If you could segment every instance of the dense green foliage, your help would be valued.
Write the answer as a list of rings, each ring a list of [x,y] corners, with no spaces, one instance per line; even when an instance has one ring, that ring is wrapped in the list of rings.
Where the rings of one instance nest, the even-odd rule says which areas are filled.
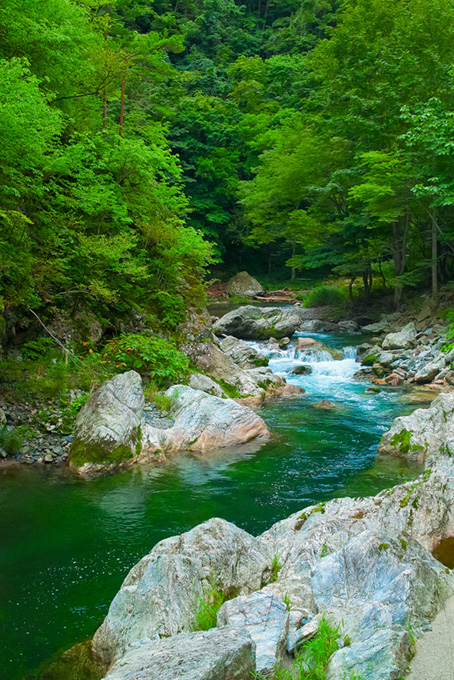
[[[452,157],[454,152],[454,7],[450,0],[277,0],[186,0],[173,4],[163,0],[3,0],[0,17],[0,332],[31,342],[42,329],[30,310],[49,323],[64,311],[73,318],[92,314],[111,337],[125,328],[135,330],[133,315],[141,314],[152,327],[169,332],[182,320],[186,306],[202,302],[205,267],[216,260],[228,271],[245,267],[262,274],[287,266],[293,274],[310,269],[318,280],[332,274],[353,283],[360,279],[367,295],[376,279],[382,287],[393,286],[397,305],[405,287],[432,287],[432,293],[452,278],[454,245]]]

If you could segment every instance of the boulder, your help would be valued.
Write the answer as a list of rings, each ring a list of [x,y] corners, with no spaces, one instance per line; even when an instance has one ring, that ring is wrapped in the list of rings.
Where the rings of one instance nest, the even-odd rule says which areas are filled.
[[[263,308],[250,305],[241,307],[226,314],[214,324],[214,329],[217,335],[230,335],[242,339],[258,340],[273,337],[280,339],[286,336],[291,336],[299,328],[301,321],[295,309],[264,307]]]
[[[312,373],[312,369],[311,366],[307,365],[300,365],[295,367],[292,371],[293,374],[298,375],[308,375]]]
[[[402,328],[399,332],[387,334],[382,343],[383,349],[409,349],[415,346],[417,331],[414,323],[412,322]]]
[[[357,322],[353,320],[346,320],[342,321],[339,321],[338,324],[339,330],[346,333],[357,333],[359,330],[359,326]]]
[[[233,626],[244,627],[256,645],[256,671],[263,677],[270,677],[274,667],[282,662],[286,649],[286,643],[289,625],[289,614],[285,605],[281,599],[270,593],[264,591],[260,591],[246,596],[241,596],[224,603],[218,612],[217,621],[217,626]]]
[[[221,341],[221,350],[239,366],[244,369],[252,368],[262,366],[267,366],[269,361],[267,356],[259,353],[257,350],[246,343],[232,336],[228,336]]]
[[[141,425],[144,400],[141,377],[136,371],[127,371],[104,383],[89,398],[78,414],[75,422],[70,456],[73,465],[80,467],[86,464],[111,464],[116,466],[129,461],[141,450]]]
[[[109,664],[121,658],[131,644],[159,635],[163,637],[174,636],[181,632],[189,632],[195,627],[198,602],[206,598],[214,586],[228,595],[232,593],[248,594],[261,588],[262,582],[270,576],[271,559],[265,545],[234,525],[221,519],[213,518],[186,533],[163,540],[131,570],[113,601],[105,620],[93,637],[93,650],[96,657]],[[181,677],[177,674],[172,680]]]
[[[228,295],[234,297],[253,297],[263,292],[263,288],[259,282],[245,271],[244,271],[237,274],[228,281],[227,290]]]
[[[446,361],[446,355],[441,354],[435,358],[427,363],[423,364],[421,368],[417,371],[414,377],[414,381],[419,384],[422,384],[432,382],[445,367]]]
[[[196,365],[199,370],[208,375],[218,382],[229,397],[253,396],[261,397],[262,402],[265,396],[265,391],[257,382],[250,370],[243,369],[233,361],[234,360],[213,343],[208,342],[203,345],[203,352],[198,355]]]
[[[189,308],[186,313],[185,320],[177,326],[176,333],[180,339],[179,346],[180,350],[188,356],[193,365],[197,365],[198,359],[205,353],[207,345],[211,345],[218,342],[216,337],[213,333],[213,327],[211,315],[206,309],[201,309]]]
[[[135,643],[112,668],[104,680],[250,680],[255,670],[255,645],[244,628],[230,626],[222,629],[214,628],[210,630],[190,633],[182,633],[169,638],[154,640],[145,638]]]
[[[409,461],[429,464],[441,457],[454,455],[454,392],[440,394],[427,409],[418,409],[408,416],[402,416],[395,419],[391,427],[383,436],[379,445],[379,454],[390,454]]]
[[[199,373],[193,373],[190,377],[188,384],[191,388],[195,390],[199,390],[220,398],[227,398],[227,396],[219,384],[206,375]]]
[[[312,346],[320,344],[316,339],[308,337],[298,337],[296,342],[296,346],[295,348],[296,350],[300,350],[305,349]]]
[[[2,408],[0,408],[0,428],[2,428],[6,426],[7,422],[6,414]]]
[[[138,462],[145,462],[158,452],[171,453],[182,451],[195,451],[204,452],[216,449],[235,446],[259,438],[263,441],[269,436],[269,431],[264,421],[251,408],[237,403],[231,399],[224,399],[182,385],[170,387],[166,394],[171,400],[170,412],[175,424],[169,429],[160,429],[144,423],[142,427],[142,448]]]
[[[358,382],[363,381],[367,381],[372,380],[373,376],[374,378],[374,373],[372,367],[365,367],[360,369],[353,374],[353,380],[357,381]]]

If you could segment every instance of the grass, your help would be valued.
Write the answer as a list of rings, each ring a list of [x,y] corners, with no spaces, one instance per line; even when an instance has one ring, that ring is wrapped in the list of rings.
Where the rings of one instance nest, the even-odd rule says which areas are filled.
[[[205,631],[210,629],[216,627],[217,614],[221,606],[226,600],[226,596],[223,590],[218,589],[214,581],[209,586],[202,598],[196,599],[196,608],[195,623],[193,629],[195,631]]]
[[[155,383],[151,382],[144,387],[144,395],[146,400],[155,404],[158,409],[162,412],[167,412],[170,410],[173,399],[165,394],[165,392],[159,390]]]
[[[280,559],[278,555],[276,553],[273,558],[271,569],[271,573],[270,582],[276,582],[278,578],[279,573],[282,568],[282,564],[280,563]]]
[[[276,668],[273,674],[272,680],[326,680],[328,664],[331,657],[340,647],[337,641],[340,636],[340,626],[332,627],[323,616],[320,622],[317,633],[313,638],[308,641],[297,651],[293,669],[292,671],[281,668]],[[361,680],[359,676],[351,676],[344,679],[347,680]],[[261,680],[261,675],[254,674],[255,680]]]
[[[0,431],[0,449],[3,449],[8,455],[16,455],[20,454],[26,438],[31,436],[31,432],[29,426],[23,425],[9,431],[5,425]]]
[[[347,300],[347,294],[345,290],[337,286],[327,285],[316,286],[309,294],[303,296],[303,303],[305,307],[334,306],[344,305]]]

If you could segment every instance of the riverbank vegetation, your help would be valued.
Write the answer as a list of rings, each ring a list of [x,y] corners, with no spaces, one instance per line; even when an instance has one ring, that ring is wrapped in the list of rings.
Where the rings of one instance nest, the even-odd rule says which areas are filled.
[[[297,277],[320,282],[331,276],[342,281],[342,289],[329,288],[300,296],[309,305],[380,291],[399,305],[405,290],[433,292],[452,283],[454,255],[452,161],[454,133],[454,8],[449,0],[394,2],[379,0],[283,0],[279,2],[206,0],[173,4],[165,0],[42,0],[5,0],[0,11],[0,227],[0,329],[3,346],[21,346],[45,335],[77,354],[77,343],[92,341],[97,352],[111,339],[148,330],[172,338],[188,307],[204,304],[204,283],[245,268],[271,282]]]

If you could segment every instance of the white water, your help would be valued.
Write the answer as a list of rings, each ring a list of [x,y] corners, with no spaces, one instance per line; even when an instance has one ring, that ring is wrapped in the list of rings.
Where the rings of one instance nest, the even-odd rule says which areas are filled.
[[[247,342],[250,346],[254,347],[257,351],[269,357],[269,366],[273,372],[285,378],[289,383],[303,387],[307,394],[305,401],[317,401],[325,399],[358,409],[372,412],[383,407],[385,403],[394,397],[387,392],[383,392],[377,395],[366,393],[366,384],[354,381],[352,376],[361,367],[356,361],[357,351],[355,346],[346,346],[342,348],[343,359],[335,359],[329,351],[312,347],[302,350],[296,350],[296,338],[287,347],[282,349],[267,342]],[[327,334],[309,334],[313,338],[318,340],[330,348],[331,344],[338,345],[335,354],[340,352],[341,348],[335,337]],[[297,375],[293,373],[294,368],[302,365],[308,365],[311,369],[311,373],[307,375]]]

